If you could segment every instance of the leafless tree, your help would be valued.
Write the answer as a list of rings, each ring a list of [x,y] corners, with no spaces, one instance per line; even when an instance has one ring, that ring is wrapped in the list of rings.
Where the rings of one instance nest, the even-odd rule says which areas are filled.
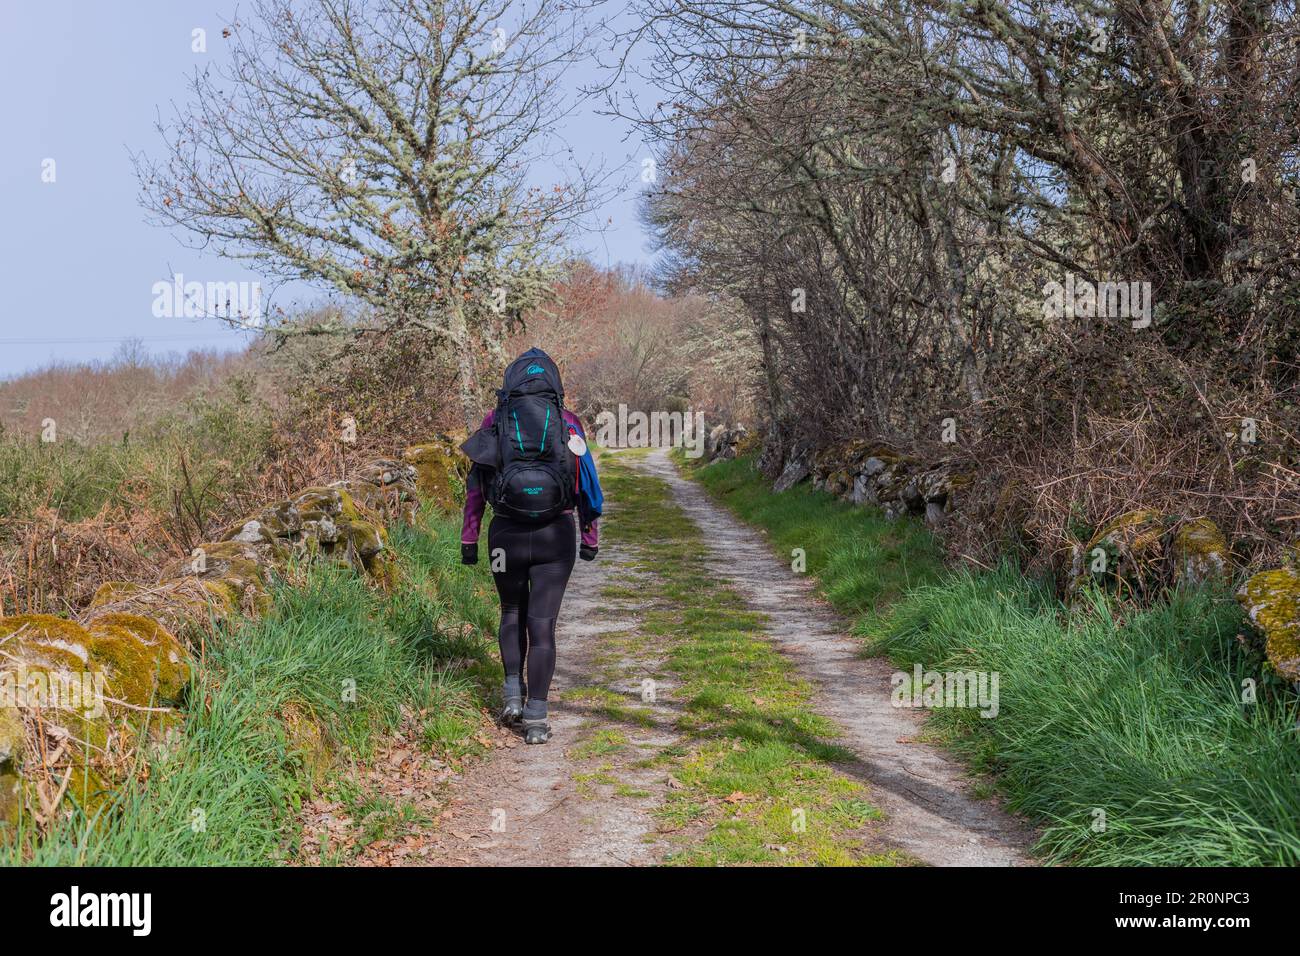
[[[989,373],[1026,358],[1025,335],[1070,340],[1080,333],[1071,323],[1042,327],[1042,284],[1069,271],[1092,282],[1117,277],[1151,282],[1160,307],[1155,332],[1174,361],[1244,364],[1294,382],[1292,298],[1297,287],[1297,132],[1293,122],[1300,72],[1294,11],[1263,0],[1202,4],[1008,0],[952,5],[934,0],[645,0],[643,22],[627,39],[649,47],[650,71],[665,96],[633,117],[665,156],[663,184],[650,201],[679,276],[693,276],[696,289],[745,300],[767,349],[772,407],[779,412],[782,388],[804,390],[813,413],[831,400],[865,431],[888,432],[903,425],[887,400],[920,393],[939,405],[963,400],[975,414],[989,399]],[[797,288],[809,304],[801,314],[787,300]]]

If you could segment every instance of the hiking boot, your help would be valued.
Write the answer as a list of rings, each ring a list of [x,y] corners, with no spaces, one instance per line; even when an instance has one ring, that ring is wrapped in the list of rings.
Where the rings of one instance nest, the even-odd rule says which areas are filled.
[[[503,687],[503,704],[499,720],[503,725],[512,725],[518,722],[523,715],[525,698],[522,683],[519,678],[507,678]]]
[[[549,740],[552,734],[551,729],[547,721],[547,701],[528,700],[527,704],[523,710],[522,719],[525,744],[542,744]]]
[[[545,720],[523,720],[524,740],[526,744],[542,744],[548,741],[552,735],[551,728]]]

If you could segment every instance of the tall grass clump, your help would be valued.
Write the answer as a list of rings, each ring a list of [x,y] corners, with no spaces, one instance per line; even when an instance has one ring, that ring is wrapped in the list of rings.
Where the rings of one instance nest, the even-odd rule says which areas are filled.
[[[876,645],[905,667],[919,662],[928,670],[986,670],[1000,673],[999,714],[987,720],[973,710],[935,709],[931,722],[980,769],[996,771],[1013,808],[1046,822],[1040,847],[1051,860],[1100,865],[1295,865],[1300,862],[1300,738],[1295,697],[1261,675],[1260,660],[1235,639],[1243,623],[1235,603],[1210,590],[1180,591],[1150,609],[1117,608],[1103,594],[1089,594],[1069,610],[1005,565],[993,574],[961,572],[908,593],[874,634]],[[1243,681],[1259,686],[1255,703],[1243,703]]]

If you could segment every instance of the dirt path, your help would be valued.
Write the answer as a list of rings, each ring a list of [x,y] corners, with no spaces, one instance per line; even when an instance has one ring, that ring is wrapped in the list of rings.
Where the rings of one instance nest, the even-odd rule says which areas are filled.
[[[400,836],[357,842],[356,865],[646,865],[660,862],[684,836],[655,815],[677,782],[659,757],[694,746],[676,730],[682,703],[673,697],[675,675],[665,668],[665,646],[642,622],[654,610],[653,564],[639,563],[635,545],[624,551],[608,536],[596,562],[577,562],[559,620],[557,669],[550,697],[553,739],[545,746],[526,746],[515,732],[499,728],[479,738],[490,751],[462,773],[420,754],[419,741],[396,738],[365,775],[364,787],[410,807],[425,822],[403,828]],[[1023,865],[1032,834],[989,800],[975,800],[962,770],[934,748],[913,739],[920,729],[921,715],[890,706],[890,664],[858,657],[859,643],[846,635],[846,626],[816,594],[809,579],[795,575],[773,553],[762,535],[735,518],[694,483],[680,477],[663,450],[645,456],[620,456],[635,470],[667,483],[674,504],[699,528],[709,552],[704,566],[765,618],[765,634],[815,688],[812,708],[844,731],[835,742],[857,758],[836,762],[834,770],[865,785],[886,818],[863,838],[930,865]],[[312,830],[350,841],[338,804],[316,804]],[[653,700],[644,700],[641,691],[647,678],[655,683]],[[610,523],[629,504],[611,500]]]
[[[842,768],[871,787],[873,798],[887,813],[884,837],[905,852],[931,865],[1007,866],[1028,864],[1027,849],[1034,837],[1028,828],[1002,811],[993,800],[973,800],[970,781],[959,766],[936,749],[911,738],[920,731],[921,714],[890,705],[890,676],[895,668],[880,658],[859,658],[860,644],[845,633],[846,625],[815,593],[811,580],[792,574],[789,565],[777,558],[761,533],[742,523],[714,501],[698,485],[680,477],[663,449],[633,461],[634,466],[671,484],[676,503],[703,529],[711,552],[710,568],[744,595],[753,608],[768,615],[767,633],[795,660],[800,671],[818,687],[814,708],[844,728],[845,737],[836,741],[854,751],[859,761]]]

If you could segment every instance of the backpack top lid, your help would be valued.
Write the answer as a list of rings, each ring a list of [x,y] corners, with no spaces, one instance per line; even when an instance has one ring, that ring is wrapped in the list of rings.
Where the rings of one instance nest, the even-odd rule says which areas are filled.
[[[507,367],[504,375],[503,386],[499,394],[502,399],[511,392],[533,379],[541,379],[556,395],[562,404],[564,393],[558,366],[541,348],[534,347],[523,353]]]

